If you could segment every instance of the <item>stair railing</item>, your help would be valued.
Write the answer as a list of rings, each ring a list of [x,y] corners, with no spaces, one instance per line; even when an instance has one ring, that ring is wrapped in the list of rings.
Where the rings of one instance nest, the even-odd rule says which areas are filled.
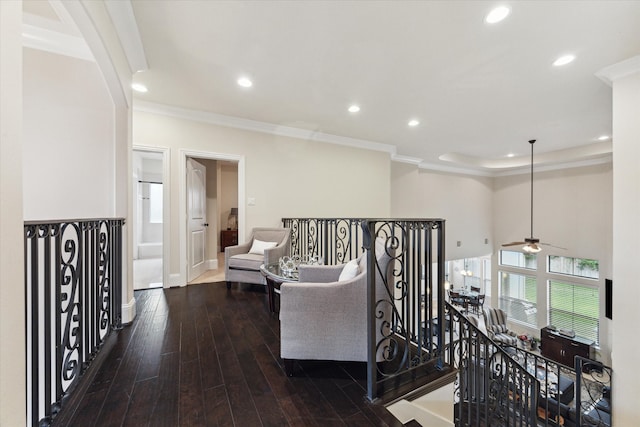
[[[512,357],[509,349],[499,346],[478,328],[475,318],[467,317],[450,304],[445,302],[445,316],[447,327],[447,343],[446,362],[458,369],[458,377],[454,389],[454,421],[456,426],[536,426],[537,402],[540,386],[534,375]]]

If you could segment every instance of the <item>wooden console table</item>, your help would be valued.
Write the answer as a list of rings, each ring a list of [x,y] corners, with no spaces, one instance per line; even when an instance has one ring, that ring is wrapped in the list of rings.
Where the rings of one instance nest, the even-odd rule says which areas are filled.
[[[573,368],[575,355],[590,359],[593,359],[593,342],[577,336],[573,338],[560,334],[545,327],[541,329],[541,343],[542,347],[541,352],[542,356],[546,357],[568,367]]]
[[[221,238],[220,240],[221,250],[223,253],[227,246],[234,246],[238,244],[238,230],[221,230]]]

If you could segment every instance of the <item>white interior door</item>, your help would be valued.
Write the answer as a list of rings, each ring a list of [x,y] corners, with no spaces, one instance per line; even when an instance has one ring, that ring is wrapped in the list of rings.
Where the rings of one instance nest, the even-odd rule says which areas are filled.
[[[189,282],[193,280],[205,272],[206,268],[205,259],[206,235],[206,228],[208,225],[206,222],[206,167],[193,159],[187,158],[187,223],[188,241],[188,263],[187,276]]]

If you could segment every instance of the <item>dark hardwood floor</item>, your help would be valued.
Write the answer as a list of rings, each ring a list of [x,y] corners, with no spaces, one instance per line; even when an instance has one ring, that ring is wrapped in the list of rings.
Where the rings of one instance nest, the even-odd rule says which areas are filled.
[[[227,291],[224,281],[165,290],[159,289],[136,291],[137,316],[134,322],[117,333],[117,339],[105,362],[96,374],[77,407],[63,423],[54,422],[55,426],[379,426],[402,426],[383,406],[368,403],[364,398],[366,383],[365,365],[360,363],[302,362],[296,364],[296,376],[291,378],[285,376],[280,356],[279,323],[277,316],[269,314],[267,296],[262,288],[236,284]]]

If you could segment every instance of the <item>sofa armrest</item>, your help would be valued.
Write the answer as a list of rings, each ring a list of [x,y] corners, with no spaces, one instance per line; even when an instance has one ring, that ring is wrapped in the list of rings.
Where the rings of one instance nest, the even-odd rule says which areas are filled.
[[[225,257],[229,257],[240,254],[244,254],[248,253],[251,247],[252,241],[245,243],[233,246],[229,246],[225,248]]]
[[[284,256],[289,256],[290,246],[288,240],[286,243],[282,243],[272,248],[266,249],[264,252],[264,261],[265,265],[268,264],[278,263],[280,258]]]
[[[225,248],[225,270],[228,270],[229,266],[229,260],[232,256],[240,254],[244,254],[248,253],[251,247],[252,241],[238,245],[233,246],[229,246]]]
[[[340,265],[300,265],[298,269],[299,275],[299,282],[320,282],[324,283],[337,282],[338,279],[344,267],[344,263]]]

